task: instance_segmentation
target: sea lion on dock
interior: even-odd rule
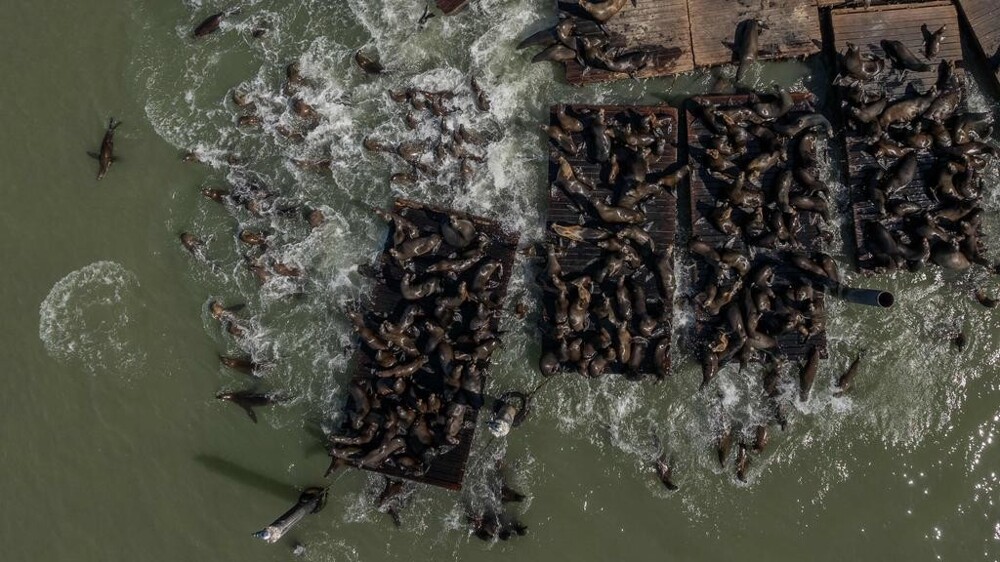
[[[600,24],[604,24],[619,13],[627,4],[630,0],[607,0],[596,2],[591,2],[587,0],[578,0],[579,7],[585,11],[592,19]]]
[[[921,60],[902,42],[895,40],[881,40],[881,46],[885,53],[895,64],[898,68],[919,72],[926,72],[931,70],[931,66]]]
[[[931,33],[927,25],[924,23],[921,27],[921,31],[925,42],[925,56],[930,59],[936,56],[939,52],[944,39],[944,34],[947,29],[947,24],[942,25],[937,31]]]
[[[121,123],[121,121],[117,121],[111,116],[98,153],[87,153],[92,157],[98,160],[99,164],[99,169],[96,178],[99,182],[105,176],[113,162],[117,160],[114,156],[114,136],[115,130]]]

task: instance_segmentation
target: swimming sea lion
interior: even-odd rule
[[[254,423],[258,423],[258,418],[253,408],[266,406],[282,402],[285,399],[274,395],[257,393],[250,391],[240,391],[236,392],[226,392],[215,395],[217,399],[231,402],[243,408]]]
[[[474,103],[478,110],[484,112],[489,112],[491,108],[491,103],[489,97],[474,77],[470,81],[470,86],[474,96]]]
[[[809,400],[809,394],[817,373],[820,359],[820,351],[818,347],[813,347],[806,363],[800,373],[800,401],[805,402]]]
[[[674,464],[672,459],[668,460],[666,453],[664,452],[655,460],[654,465],[655,470],[659,479],[668,490],[675,491],[679,488],[674,482],[672,478],[672,469]]]
[[[1000,300],[992,298],[987,295],[983,289],[978,289],[974,292],[974,296],[977,301],[986,308],[995,308]]]
[[[380,62],[363,54],[362,50],[358,50],[355,55],[354,59],[359,68],[369,75],[378,75],[383,73],[385,69]]]
[[[247,375],[256,376],[256,371],[262,366],[249,359],[223,356],[218,356],[222,365],[228,368],[239,371]]]
[[[96,179],[100,180],[105,176],[113,162],[117,160],[114,156],[113,152],[114,148],[114,134],[115,130],[121,123],[121,121],[117,121],[111,116],[98,153],[88,153],[92,157],[98,160],[99,164],[99,168]]]
[[[204,243],[200,238],[188,232],[182,232],[179,237],[183,247],[188,251],[194,255],[200,256],[200,253],[203,251]]]
[[[838,389],[837,393],[847,393],[852,387],[853,381],[858,371],[859,364],[863,354],[862,353],[858,353],[845,372],[840,376],[836,382],[836,386]]]
[[[193,34],[194,38],[199,38],[204,37],[212,33],[216,32],[219,28],[223,19],[228,16],[237,13],[239,9],[235,9],[227,12],[219,12],[208,17],[204,20],[194,29]]]

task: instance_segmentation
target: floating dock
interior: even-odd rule
[[[423,230],[429,230],[446,221],[449,214],[472,221],[480,233],[487,235],[493,243],[489,245],[485,257],[497,260],[502,266],[497,295],[498,303],[504,300],[511,275],[519,237],[506,231],[495,221],[440,207],[404,199],[397,199],[392,210],[401,215]],[[470,409],[465,418],[464,426],[459,435],[459,444],[447,452],[436,457],[424,475],[415,477],[391,468],[362,468],[367,470],[452,490],[461,490],[468,459],[474,439],[478,410]],[[396,291],[402,272],[393,262],[387,253],[392,244],[391,238],[387,238],[385,249],[381,254],[376,265],[379,281],[374,287],[366,313],[392,316],[399,313],[403,297]],[[354,378],[370,379],[374,365],[367,353],[359,349],[354,355]],[[494,317],[490,328],[495,332],[499,330],[499,318]],[[483,370],[485,374],[490,359],[486,359]],[[351,409],[350,397],[344,409]],[[435,372],[433,376],[444,377],[441,373]]]
[[[717,196],[725,185],[723,181],[709,174],[703,162],[696,156],[706,149],[706,145],[712,134],[690,107],[699,99],[705,99],[723,108],[745,106],[751,98],[746,95],[711,95],[694,97],[687,101],[689,108],[686,112],[688,155],[691,166],[690,185],[691,220],[691,235],[715,247],[724,245],[731,238],[721,232],[706,219],[721,198]],[[790,359],[806,359],[813,347],[819,347],[823,358],[827,357],[826,334],[825,330],[801,342],[798,333],[783,334],[777,338],[780,351]],[[782,265],[779,251],[756,247],[749,248],[740,236],[732,249],[745,252],[753,249],[751,266],[763,261],[775,263],[776,285],[784,281],[783,274],[791,269],[791,265]],[[803,250],[810,252],[820,251],[824,248],[823,234],[817,224],[803,223],[797,239]],[[696,347],[712,339],[714,329],[718,326],[717,317],[708,317],[697,306],[693,342]],[[792,111],[812,111],[812,94],[797,93],[792,96],[796,103]],[[693,283],[695,287],[702,287],[706,282],[709,267],[702,260],[697,260],[699,266],[697,276]],[[780,170],[776,165],[761,176],[760,183],[765,186],[772,186]],[[752,134],[748,146],[748,155],[756,155],[761,152]],[[821,294],[817,297],[822,300],[825,296]]]
[[[467,6],[470,0],[436,0],[437,7],[442,11],[444,15],[450,15],[461,10]]]
[[[656,49],[655,64],[635,74],[638,78],[671,75],[689,71],[694,68],[691,46],[691,32],[688,22],[688,0],[637,0],[634,7],[631,2],[606,24],[611,37],[611,45],[628,50],[646,47]],[[575,60],[566,63],[566,79],[570,84],[579,85],[629,78],[628,74],[615,73],[596,69],[585,71]],[[604,37],[604,33],[592,24],[581,35]]]
[[[946,0],[915,4],[897,4],[859,8],[834,8],[831,13],[833,39],[831,43],[839,54],[846,51],[848,42],[857,45],[863,52],[885,57],[880,42],[885,39],[902,41],[915,53],[923,53],[924,41],[921,26],[925,24],[933,30],[948,24],[948,30],[937,59],[956,61],[956,78],[964,80],[964,72],[959,64],[962,60],[961,40],[958,31],[958,16],[954,5]],[[879,164],[868,150],[868,143],[855,136],[842,136],[846,156],[846,168],[853,218],[856,264],[861,273],[874,273],[873,264],[863,257],[868,254],[864,227],[866,223],[879,218],[876,206],[866,195],[868,181],[871,173],[879,168]],[[914,87],[923,93],[938,81],[938,64],[931,64],[932,70],[925,72],[890,72],[886,80],[879,80],[890,99],[903,97],[909,88]],[[931,178],[937,159],[930,151],[919,151],[918,156],[918,171],[913,181],[900,193],[907,199],[926,209],[936,205],[927,195],[926,179]],[[899,219],[885,223],[890,232],[899,223]]]
[[[994,87],[1000,88],[1000,3],[996,0],[955,0],[963,20],[967,25],[972,34],[972,43],[986,62],[990,66],[994,80]]]
[[[649,174],[654,175],[673,170],[677,161],[678,122],[676,109],[666,105],[646,106],[574,105],[568,107],[569,111],[577,115],[582,111],[605,109],[609,131],[615,122],[632,114],[655,115],[661,123],[670,125],[669,144],[663,154],[649,166]],[[645,211],[649,222],[643,225],[644,230],[650,235],[658,251],[673,251],[676,231],[676,198],[671,195],[662,195],[649,200],[645,205]],[[581,214],[577,207],[562,190],[553,185],[558,171],[558,164],[549,156],[549,178],[550,184],[547,227],[556,224],[581,224]],[[601,249],[589,244],[579,243],[572,247],[564,248],[565,254],[559,259],[564,276],[582,275],[602,253]],[[585,150],[580,156],[566,156],[582,180],[595,186],[599,195],[605,197],[612,195],[614,187],[607,184],[601,176],[602,165],[588,161]],[[673,322],[672,318],[674,285],[671,278],[661,321],[668,324],[665,331],[669,340]],[[649,279],[644,286],[647,295],[658,294],[660,290],[655,279]],[[651,357],[647,357],[640,374],[653,376],[655,372],[650,361]],[[625,366],[615,362],[607,369],[607,373],[625,373]],[[547,228],[548,243],[560,245],[561,238],[554,234],[551,228]],[[547,306],[543,313],[542,322],[549,326],[553,325],[549,317],[550,312]],[[586,141],[583,133],[573,134],[573,141],[581,145]],[[550,124],[558,124],[553,106],[550,115]],[[665,368],[669,371],[670,354],[668,349]]]
[[[734,57],[732,48],[738,23],[755,18],[762,22],[764,29],[760,32],[758,59],[764,60],[803,57],[818,53],[821,49],[821,29],[816,0],[769,0],[765,2],[737,0],[688,0],[694,66],[703,67],[732,63]]]

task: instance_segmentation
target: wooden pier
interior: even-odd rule
[[[937,58],[956,61],[956,76],[963,81],[961,40],[958,31],[958,16],[954,5],[949,1],[933,1],[916,4],[896,4],[858,8],[833,9],[831,14],[833,35],[831,43],[839,54],[846,51],[847,43],[855,44],[865,53],[886,57],[879,42],[884,39],[901,41],[915,53],[923,53],[924,41],[921,26],[925,24],[934,30],[948,24],[948,31]],[[881,167],[868,149],[869,144],[857,136],[846,135],[842,136],[846,157],[845,165],[853,217],[856,265],[861,272],[873,274],[874,270],[866,250],[865,223],[879,218],[876,206],[867,196],[867,184],[871,174]],[[925,72],[892,72],[879,83],[890,99],[901,98],[914,88],[923,93],[938,81],[938,65],[931,64],[932,69]],[[918,172],[913,180],[900,194],[925,209],[936,205],[929,199],[926,183],[932,176],[937,159],[930,151],[918,151]],[[898,224],[897,220],[885,224],[891,230]]]
[[[393,211],[403,216],[422,230],[433,230],[451,215],[467,219],[474,223],[478,232],[487,236],[493,244],[487,246],[485,258],[497,260],[503,266],[497,291],[497,302],[503,302],[512,272],[519,236],[506,231],[495,221],[432,205],[404,199],[396,199]],[[459,434],[459,445],[433,459],[428,470],[423,476],[413,476],[392,468],[362,468],[370,471],[453,490],[461,490],[468,459],[474,439],[478,410],[472,409],[466,414],[463,428]],[[375,285],[366,312],[391,316],[400,311],[403,298],[396,290],[402,272],[395,265],[387,253],[392,244],[391,237],[386,240],[385,249],[376,264],[379,282]],[[366,379],[371,377],[375,366],[367,353],[360,349],[354,353],[354,378]],[[435,371],[423,379],[425,384],[442,386],[443,373]],[[494,316],[490,327],[495,332],[499,330],[499,318]],[[489,380],[485,373],[489,362],[488,358],[483,366],[485,380]],[[344,409],[349,411],[352,407],[350,397]]]
[[[733,61],[733,51],[731,47],[734,41],[736,28],[740,22],[752,19],[761,20],[763,29],[760,34],[758,58],[764,60],[803,57],[818,53],[821,48],[821,35],[819,15],[816,0],[770,0],[766,2],[747,2],[739,0],[688,0],[694,64],[699,67],[727,64]]]
[[[991,69],[995,88],[1000,88],[1000,3],[996,0],[955,0],[963,20],[972,34],[971,42]]]
[[[690,71],[694,66],[691,49],[691,32],[688,22],[688,0],[637,0],[636,5],[629,4],[606,24],[611,37],[612,46],[625,49],[652,48],[657,52],[654,64],[637,73],[635,77],[649,77],[670,75]],[[579,85],[628,78],[629,75],[594,69],[586,71],[575,60],[566,63],[566,79],[570,84]],[[593,24],[583,35],[604,37],[604,33]]]
[[[689,108],[686,113],[689,162],[692,168],[690,177],[691,235],[715,247],[721,247],[731,238],[719,231],[708,219],[709,214],[716,206],[725,183],[709,173],[701,157],[712,134],[691,108],[698,99],[706,99],[722,108],[745,106],[750,99],[748,95],[712,95],[695,97],[687,101]],[[807,357],[813,347],[819,347],[823,358],[827,357],[826,334],[824,330],[802,342],[797,333],[783,334],[777,338],[781,353],[791,359],[799,359]],[[752,257],[752,266],[764,261],[775,264],[776,284],[785,283],[785,274],[794,267],[784,264],[779,251],[749,246],[738,236],[733,248]],[[824,246],[823,233],[817,224],[804,221],[796,239],[804,251],[813,252],[822,250]],[[696,347],[710,340],[717,323],[717,317],[708,317],[697,307],[692,343]],[[793,94],[794,105],[793,112],[813,111],[812,94]],[[698,272],[693,282],[695,287],[702,287],[708,280],[708,266],[698,259]],[[773,167],[760,177],[760,185],[772,186],[780,170]],[[752,134],[747,149],[749,158],[762,152]]]
[[[605,109],[609,131],[619,119],[624,119],[630,114],[655,115],[661,123],[669,126],[668,144],[664,153],[648,167],[650,176],[673,170],[677,161],[677,147],[678,133],[677,110],[667,105],[644,106],[574,105],[567,108],[574,114]],[[648,222],[642,227],[651,237],[658,252],[673,252],[677,222],[676,196],[662,195],[649,200],[644,206]],[[560,189],[553,185],[559,166],[550,154],[549,169],[550,186],[548,212],[546,220],[548,242],[559,245],[561,240],[550,228],[553,224],[581,224],[581,213],[577,205]],[[584,274],[602,254],[602,250],[590,244],[580,243],[563,249],[566,253],[559,259],[564,276],[571,277]],[[601,172],[602,166],[588,160],[585,150],[579,156],[566,156],[582,180],[596,187],[600,197],[607,197],[613,195],[615,187],[607,184]],[[670,278],[667,298],[663,299],[661,322],[668,325],[663,330],[669,343],[673,322],[672,314],[674,286]],[[654,275],[647,275],[645,290],[648,296],[658,294],[660,290]],[[545,307],[542,318],[544,334],[553,324],[548,307]],[[656,372],[648,356],[639,374],[653,376]],[[625,366],[615,362],[606,372],[620,374],[625,372]],[[585,142],[584,133],[573,134],[573,141],[581,145]],[[558,124],[553,106],[549,123]],[[670,353],[667,349],[665,370],[670,370]],[[595,291],[601,291],[595,284]]]

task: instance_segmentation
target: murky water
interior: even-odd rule
[[[337,310],[369,290],[358,268],[377,254],[386,231],[366,209],[405,195],[496,218],[528,240],[541,236],[545,195],[544,147],[537,126],[552,102],[673,102],[708,88],[708,74],[577,89],[560,84],[559,73],[512,50],[517,39],[551,18],[547,4],[523,0],[479,0],[461,17],[433,19],[418,32],[421,0],[319,2],[250,1],[212,37],[195,43],[188,33],[205,16],[227,6],[194,2],[89,2],[83,5],[46,0],[9,4],[0,20],[0,106],[6,119],[0,147],[0,256],[4,256],[0,362],[8,384],[0,399],[1,557],[12,560],[287,560],[295,540],[305,544],[307,560],[578,559],[700,560],[877,559],[996,560],[1000,555],[997,361],[1000,336],[993,314],[969,297],[976,286],[997,287],[983,272],[956,276],[937,271],[851,281],[894,291],[898,305],[887,312],[830,304],[830,353],[810,402],[793,410],[790,430],[773,436],[770,450],[754,460],[747,485],[719,468],[710,447],[720,409],[749,428],[760,413],[753,399],[760,379],[725,369],[715,391],[698,393],[699,371],[680,351],[674,378],[660,385],[564,377],[540,393],[533,419],[503,442],[479,434],[465,493],[422,488],[412,491],[399,529],[371,506],[381,483],[367,474],[346,471],[332,477],[329,506],[273,547],[249,537],[294,502],[300,488],[321,483],[328,460],[319,442],[343,401],[351,331]],[[455,166],[415,186],[389,186],[388,177],[401,163],[360,148],[367,134],[389,142],[436,136],[436,124],[406,130],[403,109],[387,100],[388,88],[456,89],[459,112],[449,118],[497,138],[470,185],[459,185]],[[295,397],[290,403],[262,412],[260,425],[212,397],[218,390],[250,386],[245,377],[219,368],[216,355],[241,351],[206,312],[210,299],[246,303],[252,327],[247,353],[272,363],[259,385]],[[493,461],[505,455],[512,484],[530,498],[512,509],[530,530],[524,539],[489,546],[466,534],[464,505],[489,502]],[[294,216],[261,220],[200,197],[199,188],[253,176],[281,194],[280,203],[322,209],[331,220],[313,232]],[[310,272],[306,282],[257,284],[244,268],[236,233],[243,227],[271,229],[282,260]],[[495,390],[536,384],[534,315],[524,322],[506,317],[507,345],[495,355]],[[294,60],[308,82],[298,94],[323,117],[302,143],[291,142],[277,131],[302,126],[281,91],[286,65]],[[757,67],[759,81],[812,86],[824,83],[824,65],[814,61]],[[124,121],[116,138],[118,161],[100,184],[87,150],[96,150],[109,114]],[[678,493],[666,493],[648,463],[658,453],[653,434],[677,460]],[[252,95],[265,126],[238,129],[230,92],[234,86]],[[866,354],[855,392],[835,397],[831,383],[861,349]],[[377,78],[365,77],[350,61],[357,48],[378,54],[392,72]],[[177,244],[177,232],[194,231],[208,241],[205,262],[194,259]],[[492,114],[476,113],[466,84],[474,74],[494,99]],[[525,268],[515,273],[510,298],[535,303]],[[332,176],[298,169],[292,159],[333,159]],[[988,191],[988,233],[1000,233],[998,195]],[[964,353],[951,350],[949,336],[962,327],[970,339]],[[265,19],[271,30],[261,41],[249,37],[254,26]],[[197,150],[208,164],[181,162],[186,150]],[[990,110],[994,103],[977,93],[973,105]],[[245,166],[227,165],[228,153],[240,154]]]

